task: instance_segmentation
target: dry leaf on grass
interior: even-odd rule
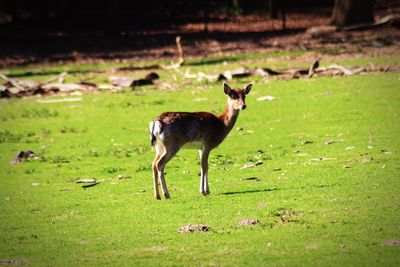
[[[133,177],[129,176],[119,175],[116,177],[120,180],[125,179],[130,179]]]
[[[76,181],[74,182],[76,183],[96,183],[96,179],[80,179]]]
[[[364,158],[360,160],[360,163],[365,164],[370,162],[374,160],[374,158],[370,158],[372,157],[368,158]]]
[[[251,180],[260,181],[260,178],[256,177],[246,177],[244,178],[240,178],[240,180]]]
[[[400,240],[396,239],[391,239],[389,240],[385,240],[381,243],[384,245],[389,246],[399,246],[400,244]]]
[[[248,220],[243,220],[239,222],[239,225],[244,226],[250,226],[258,224],[260,224],[260,221],[256,219],[246,219]]]
[[[242,166],[240,169],[253,168],[258,166],[264,163],[261,161],[259,161],[255,163],[248,163]]]
[[[275,99],[275,97],[271,96],[267,95],[269,96],[264,96],[257,98],[257,101],[271,101]]]
[[[315,161],[321,161],[332,160],[336,160],[336,158],[331,158],[321,157],[319,158],[314,158],[310,160]]]
[[[184,226],[179,229],[178,231],[179,233],[194,232],[207,232],[211,230],[211,228],[210,227],[205,225],[200,225],[191,224]]]

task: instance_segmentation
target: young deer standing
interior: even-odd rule
[[[195,148],[199,150],[201,165],[200,191],[204,196],[210,193],[208,182],[208,159],[210,151],[219,145],[226,137],[233,127],[238,117],[240,109],[246,109],[245,97],[251,90],[252,84],[248,84],[242,89],[233,89],[227,84],[223,82],[223,88],[225,93],[228,97],[224,113],[220,115],[216,115],[206,112],[167,112],[162,114],[149,124],[149,129],[152,147],[155,147],[156,155],[152,165],[153,170],[154,190],[154,195],[156,199],[161,199],[159,192],[158,178],[161,180],[162,190],[165,198],[171,198],[167,189],[164,173],[164,169],[166,165],[176,154],[182,148]]]

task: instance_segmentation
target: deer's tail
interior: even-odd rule
[[[161,123],[157,120],[153,121],[152,120],[149,124],[149,131],[151,143],[152,146],[156,146],[155,145],[157,141],[157,135],[158,137],[161,133],[162,127]]]

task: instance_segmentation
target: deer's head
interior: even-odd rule
[[[233,108],[235,110],[243,110],[246,108],[245,97],[250,91],[253,85],[252,83],[251,83],[247,85],[242,89],[232,89],[228,84],[224,82],[223,84],[223,88],[226,95],[228,95],[228,102],[229,106]]]

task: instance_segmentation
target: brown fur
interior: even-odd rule
[[[221,136],[221,131],[224,131],[224,125],[223,120],[213,114],[206,112],[197,112],[193,113],[185,112],[168,112],[160,115],[157,119],[162,124],[161,133],[167,133],[174,128],[174,139],[178,139],[180,145],[196,141],[204,143],[213,148],[220,144],[225,136]]]

